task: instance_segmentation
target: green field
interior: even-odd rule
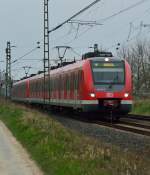
[[[134,114],[145,115],[150,116],[150,100],[146,99],[144,100],[135,100],[133,107],[132,113]]]
[[[133,174],[148,175],[148,172],[150,172],[149,161],[144,160],[144,156],[143,154],[139,156],[129,153],[127,150],[123,151],[118,148],[97,141],[92,138],[86,137],[75,132],[69,130],[65,128],[59,123],[52,119],[49,116],[22,106],[16,105],[9,102],[4,102],[0,102],[0,118],[7,126],[11,130],[14,135],[23,145],[31,155],[32,159],[34,159],[41,168],[46,175],[120,175]]]

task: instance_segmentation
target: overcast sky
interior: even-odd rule
[[[140,34],[140,24],[142,20],[144,24],[150,24],[150,0],[145,0],[144,3],[121,14],[109,20],[105,21],[103,19],[128,7],[135,3],[141,0],[103,0],[94,6],[84,13],[76,18],[77,20],[96,21],[102,24],[91,28],[88,26],[80,26],[77,33],[77,25],[72,26],[69,24],[65,25],[60,29],[55,32],[50,34],[50,54],[52,59],[57,58],[57,54],[56,49],[53,48],[57,45],[67,45],[73,47],[77,53],[82,54],[86,52],[91,50],[87,47],[93,46],[94,43],[97,43],[104,48],[106,48],[111,51],[115,54],[115,49],[118,42],[122,44],[127,42],[130,26],[131,21],[133,24],[131,35],[129,39],[131,40],[128,44],[132,41],[131,39],[138,35],[149,38],[150,36],[150,28],[142,28],[142,32]],[[1,24],[0,31],[0,61],[5,59],[5,50],[7,41],[11,41],[12,45],[18,46],[16,48],[12,48],[12,61],[23,55],[35,47],[36,47],[36,42],[38,41],[42,41],[43,37],[43,0],[0,0],[0,20]],[[50,28],[54,27],[89,4],[95,0],[60,0],[49,1],[49,6]],[[43,63],[39,59],[43,59],[43,46],[41,49],[37,50],[31,54],[24,58],[28,59],[38,59],[38,60],[31,61],[23,60],[12,65],[13,78],[20,78],[24,76],[23,66],[33,66],[29,73],[35,73],[43,68]],[[74,57],[80,58],[79,56],[70,51],[68,51],[65,58],[70,59]],[[5,69],[5,63],[0,63],[0,69],[3,70]],[[43,43],[41,42],[41,46]]]

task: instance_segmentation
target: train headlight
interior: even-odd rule
[[[90,93],[90,97],[95,98],[96,94],[95,96],[95,93]]]
[[[129,93],[125,93],[124,96],[126,99],[129,95]]]
[[[105,58],[105,60],[107,63],[110,59],[109,58]]]

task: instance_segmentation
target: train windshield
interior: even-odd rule
[[[125,69],[124,62],[103,62],[93,61],[92,63],[92,67],[94,82],[96,84],[124,84],[125,82]]]

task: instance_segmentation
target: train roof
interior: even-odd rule
[[[72,70],[81,68],[83,65],[85,63],[91,60],[100,61],[105,61],[106,57],[91,57],[89,58],[83,59],[79,61],[75,62],[71,64],[69,64],[65,66],[56,68],[56,69],[51,70],[51,74],[53,75],[54,74],[60,73],[60,72],[64,73],[68,71],[71,71]],[[39,73],[41,74],[37,74],[27,78],[14,83],[14,85],[15,85],[26,82],[27,81],[37,79],[43,78],[44,74],[45,73]],[[125,59],[121,59],[116,57],[107,57],[108,58],[112,61],[122,61]]]
[[[56,74],[60,72],[60,71],[65,73],[66,72],[70,70],[78,69],[82,67],[82,66],[86,60],[81,60],[79,61],[78,61],[72,64],[67,65],[63,67],[60,67],[56,69],[51,70],[51,74]],[[15,85],[26,82],[26,81],[31,80],[43,78],[44,74],[45,73],[40,73],[42,74],[36,74],[35,76],[29,77],[25,79],[19,81],[13,84]]]

